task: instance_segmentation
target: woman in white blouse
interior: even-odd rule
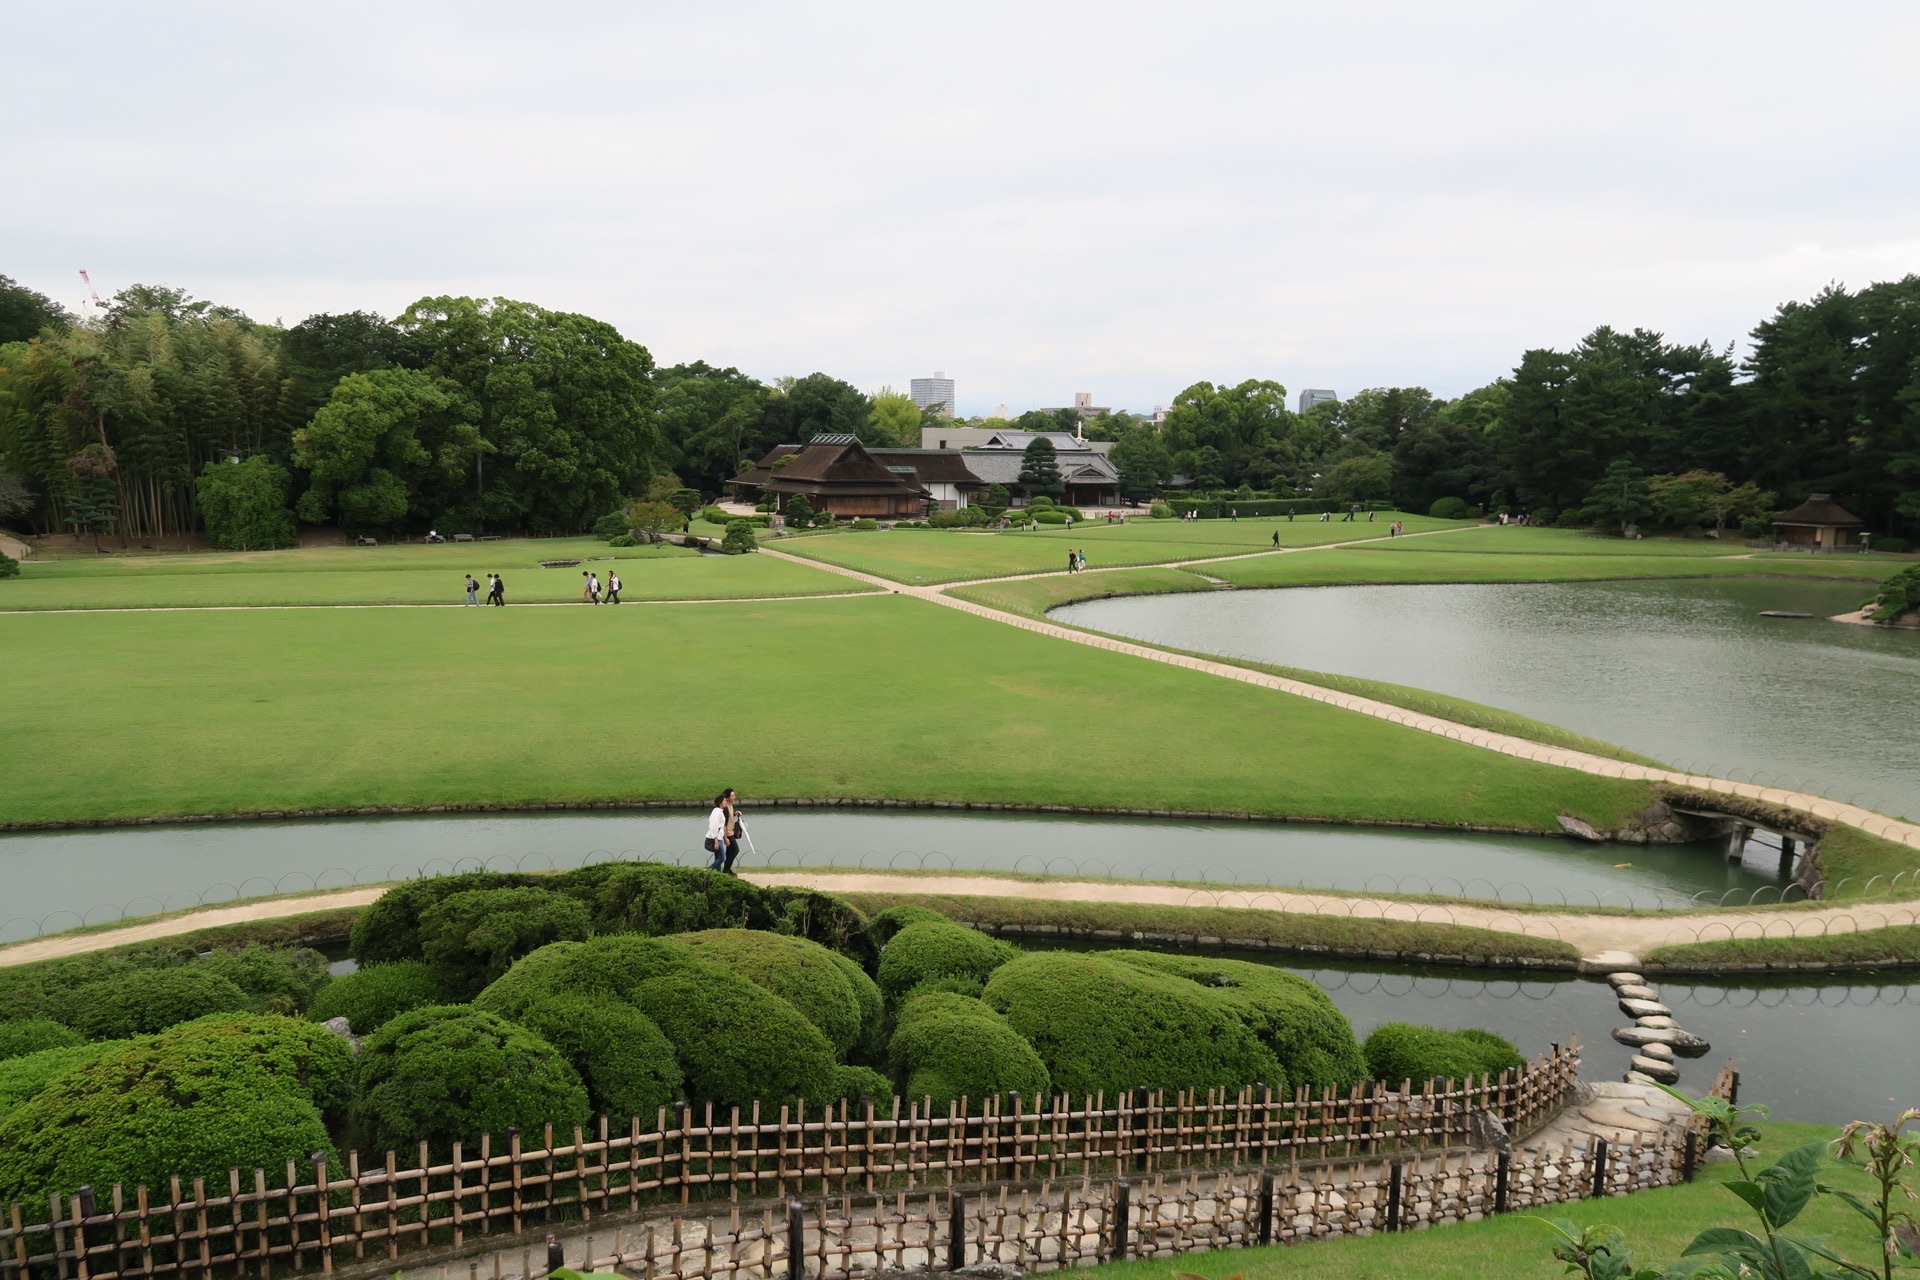
[[[732,816],[731,808],[734,792],[729,788],[716,797],[709,818],[703,846],[710,856],[708,870],[723,870],[725,865],[728,831]]]

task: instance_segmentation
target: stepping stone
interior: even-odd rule
[[[1631,1070],[1658,1082],[1671,1084],[1677,1082],[1679,1074],[1674,1065],[1670,1062],[1635,1054],[1630,1061]]]
[[[1608,973],[1634,971],[1640,963],[1638,957],[1629,952],[1616,950],[1602,952],[1588,958],[1588,963],[1595,968]]]
[[[1670,1045],[1663,1043],[1652,1043],[1641,1047],[1641,1055],[1671,1064],[1674,1059],[1674,1051]]]
[[[1624,1110],[1593,1106],[1580,1108],[1580,1115],[1591,1124],[1618,1130],[1628,1130],[1644,1133],[1659,1133],[1666,1127],[1662,1122],[1638,1116]]]
[[[1636,998],[1624,998],[1619,1001],[1619,1005],[1623,1012],[1637,1019],[1651,1015],[1670,1017],[1673,1011],[1667,1006],[1656,1001]]]
[[[1643,1028],[1666,1029],[1675,1029],[1678,1025],[1672,1017],[1664,1015],[1644,1015],[1636,1018],[1636,1025]]]
[[[1607,981],[1617,988],[1624,985],[1642,985],[1646,982],[1642,975],[1632,972],[1621,971],[1607,975]]]
[[[1623,1077],[1624,1081],[1631,1084],[1651,1086],[1655,1083],[1652,1078],[1640,1072],[1629,1070]]]
[[[1689,1058],[1697,1058],[1709,1052],[1711,1048],[1710,1043],[1705,1038],[1684,1030],[1676,1029],[1673,1039],[1665,1042],[1670,1045],[1676,1055]]]
[[[1658,990],[1650,986],[1629,984],[1616,987],[1616,995],[1621,998],[1627,998],[1647,1000],[1657,1000],[1659,995]]]
[[[1636,1026],[1613,1029],[1611,1036],[1619,1043],[1632,1047],[1640,1047],[1657,1044],[1665,1045],[1673,1043],[1673,1038],[1680,1034],[1676,1029]]]

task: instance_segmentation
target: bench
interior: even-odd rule
[[[452,538],[453,542],[458,543],[470,543],[475,541],[475,536],[469,533],[456,533]]]

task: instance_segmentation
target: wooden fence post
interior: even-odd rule
[[[1591,1195],[1596,1198],[1606,1195],[1606,1186],[1609,1145],[1605,1139],[1596,1139],[1593,1152],[1592,1187]]]
[[[1682,1177],[1685,1182],[1690,1183],[1694,1181],[1698,1162],[1698,1132],[1690,1125],[1685,1132],[1682,1162]]]
[[[1258,1240],[1262,1246],[1271,1245],[1275,1197],[1274,1190],[1275,1176],[1271,1168],[1262,1171],[1259,1198],[1259,1217]]]
[[[804,1207],[801,1201],[795,1199],[788,1202],[789,1280],[803,1280],[805,1273],[805,1230]]]
[[[950,1192],[949,1216],[949,1232],[947,1266],[949,1271],[958,1271],[965,1266],[966,1243],[966,1214],[964,1193],[957,1189]]]
[[[1388,1197],[1385,1230],[1390,1233],[1399,1231],[1402,1205],[1404,1170],[1403,1164],[1397,1160],[1389,1163]]]
[[[1113,1260],[1124,1261],[1127,1255],[1130,1224],[1130,1183],[1124,1179],[1115,1183],[1115,1202],[1113,1248]]]
[[[1134,1167],[1136,1171],[1144,1171],[1148,1165],[1148,1152],[1151,1139],[1150,1128],[1147,1117],[1150,1094],[1146,1088],[1140,1087],[1133,1091],[1133,1123],[1135,1131],[1135,1154]]]
[[[565,1265],[563,1247],[554,1233],[548,1233],[546,1237],[546,1268],[549,1275],[556,1271],[563,1269]]]
[[[1511,1155],[1509,1151],[1500,1151],[1497,1158],[1493,1213],[1502,1214],[1508,1212],[1508,1204],[1510,1181]]]

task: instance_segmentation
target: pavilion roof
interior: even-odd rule
[[[1772,523],[1776,525],[1834,526],[1862,526],[1864,522],[1833,501],[1830,495],[1816,492],[1798,506],[1775,517]]]

